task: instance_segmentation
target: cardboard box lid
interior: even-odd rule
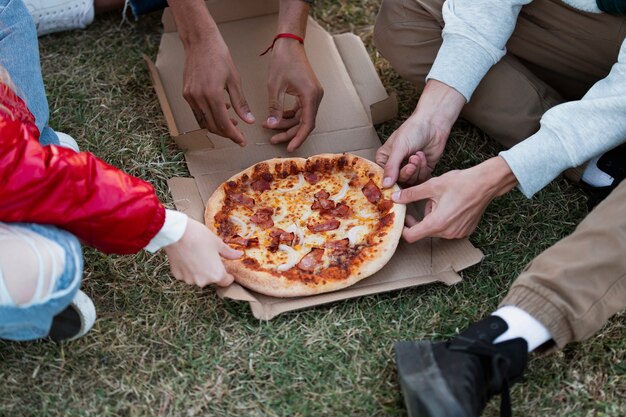
[[[394,118],[397,113],[397,96],[387,94],[359,37],[351,33],[332,36],[313,20],[309,19],[305,44],[309,60],[326,91],[316,119],[316,128],[312,135],[364,127]],[[156,90],[172,136],[183,149],[194,150],[214,147],[217,141],[224,147],[238,147],[233,143],[201,129],[190,108],[182,96],[184,52],[181,40],[171,26],[174,22],[167,8],[163,20],[167,30],[163,35],[155,64],[147,60]],[[268,56],[259,56],[274,36],[277,17],[276,13],[237,20],[231,18],[219,25],[221,33],[230,49],[232,57],[242,77],[244,93],[257,120],[263,120],[267,115],[267,94],[266,89]],[[250,142],[268,141],[274,132],[262,128],[260,123],[249,125],[242,122],[238,125]],[[337,109],[351,109],[338,113]],[[265,12],[272,9],[264,7]]]
[[[239,124],[248,140],[248,146],[241,148],[228,140],[200,129],[182,94],[184,52],[170,14],[167,9],[163,19],[165,30],[155,64],[147,60],[158,96],[171,133],[178,145],[187,150],[185,156],[192,178],[173,178],[168,181],[177,209],[200,221],[204,220],[204,204],[215,189],[226,179],[259,161],[279,156],[309,156],[327,152],[334,153],[349,152],[372,160],[381,143],[372,124],[396,117],[397,105],[394,96],[388,96],[360,39],[353,34],[331,35],[310,18],[305,44],[309,59],[326,92],[316,119],[316,130],[295,153],[287,153],[284,145],[273,145],[268,142],[272,132],[263,129],[260,122],[255,125]],[[480,261],[483,254],[466,239],[453,241],[426,239],[414,244],[400,243],[394,257],[381,271],[351,287],[336,292],[307,297],[285,299],[270,297],[250,291],[236,284],[217,292],[222,297],[249,302],[255,317],[268,320],[281,313],[349,298],[434,282],[442,282],[450,285],[460,281],[459,271]],[[258,57],[275,34],[277,1],[240,0],[224,6],[224,2],[207,2],[229,48],[242,77],[244,93],[258,121],[266,116],[267,96],[266,86],[268,57]]]

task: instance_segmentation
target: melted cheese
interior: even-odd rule
[[[305,181],[303,175],[289,177],[284,180],[278,179],[272,182],[272,189],[262,192],[250,190],[246,193],[256,201],[252,210],[239,204],[231,213],[230,220],[237,226],[239,234],[247,238],[255,237],[259,238],[259,246],[246,249],[246,255],[255,259],[268,270],[285,271],[296,266],[300,259],[316,247],[323,248],[326,242],[348,238],[352,247],[366,240],[368,235],[376,231],[380,214],[375,204],[370,203],[360,189],[369,179],[361,174],[356,186],[350,188],[349,184],[355,172],[323,174],[321,181],[316,184],[311,184]],[[330,199],[337,203],[342,202],[350,206],[354,214],[350,219],[337,218],[340,222],[340,227],[336,230],[317,233],[313,233],[307,228],[307,224],[325,221],[330,217],[321,216],[318,210],[311,210],[315,193],[324,189],[331,195]],[[262,207],[269,207],[274,209],[273,219],[275,228],[280,228],[297,236],[292,246],[280,245],[279,250],[273,253],[267,250],[272,240],[269,233],[272,229],[262,230],[248,220],[255,212]],[[327,249],[319,268],[327,268],[330,263]],[[390,199],[391,190],[382,190],[384,198]]]

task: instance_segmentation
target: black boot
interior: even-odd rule
[[[398,342],[395,346],[397,368],[407,410],[410,417],[478,417],[491,397],[502,393],[501,416],[511,416],[509,385],[522,377],[527,361],[527,342],[523,339],[519,338],[496,344],[492,343],[494,339],[506,331],[508,327],[504,320],[496,316],[491,316],[471,326],[458,336],[449,341],[436,343],[428,341],[410,342]]]

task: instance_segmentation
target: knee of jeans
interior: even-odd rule
[[[32,232],[20,229],[20,233],[16,233],[2,236],[0,240],[0,305],[8,305],[21,306],[37,304],[49,300],[54,292],[59,289],[59,281],[68,270],[68,254],[64,247],[52,240]]]

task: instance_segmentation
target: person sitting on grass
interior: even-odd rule
[[[246,123],[253,124],[256,120],[249,107],[243,92],[242,82],[229,50],[203,0],[25,0],[40,34],[44,34],[85,27],[92,22],[95,13],[131,8],[135,17],[166,7],[169,3],[185,52],[185,67],[183,77],[183,93],[201,127],[206,128],[211,132],[230,139],[241,146],[247,145],[243,134],[237,127],[237,121],[229,116],[228,107],[232,106],[238,117]],[[287,148],[290,152],[298,148],[314,129],[317,112],[324,92],[308,60],[303,44],[311,0],[280,0],[277,34],[285,35],[276,38],[272,44],[269,65],[267,89],[269,94],[268,114],[263,126],[269,129],[281,131],[270,138],[273,144],[288,143]],[[297,97],[294,109],[284,109],[285,94]],[[224,98],[224,89],[229,96],[230,104]]]
[[[69,136],[55,131],[48,126],[49,111],[41,76],[35,28],[24,4],[16,0],[0,0],[0,87],[0,339],[15,340],[30,340],[49,337],[57,341],[70,340],[84,335],[95,322],[95,309],[90,299],[79,290],[82,277],[83,260],[79,240],[106,253],[130,254],[144,249],[153,252],[163,248],[168,256],[172,273],[176,279],[203,287],[210,284],[229,285],[234,278],[225,271],[220,255],[231,260],[240,257],[242,253],[226,245],[204,225],[179,212],[166,209],[159,201],[152,186],[146,182],[128,175],[85,152],[79,153],[76,142]]]
[[[626,181],[626,44],[624,36],[626,5],[623,1],[497,0],[385,0],[376,22],[375,43],[398,71],[423,90],[414,112],[377,152],[377,162],[384,167],[384,186],[388,187],[397,181],[412,184],[424,182],[395,193],[392,198],[397,204],[425,200],[425,217],[420,222],[409,216],[402,237],[411,242],[427,237],[462,238],[473,232],[490,201],[517,186],[529,198],[568,168],[576,167],[590,160],[582,179],[595,190],[594,203],[606,196],[573,233],[533,260],[518,278],[496,312],[446,342],[403,342],[396,344],[396,361],[406,405],[411,416],[479,416],[489,398],[502,393],[503,415],[510,414],[508,387],[522,377],[530,351],[552,345],[558,348],[591,337],[612,316],[626,307]],[[510,149],[472,168],[448,172],[436,178],[429,178],[446,145],[451,128],[459,114],[474,123]]]

